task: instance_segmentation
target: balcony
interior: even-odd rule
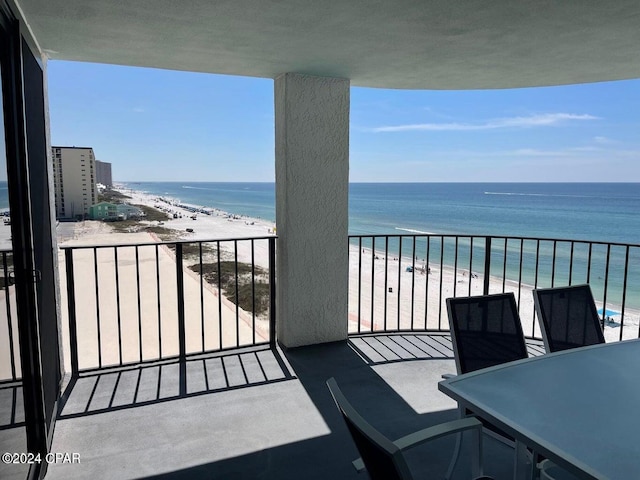
[[[180,395],[180,370],[178,362],[142,367],[93,372],[78,377],[57,421],[52,451],[81,453],[81,465],[51,465],[46,478],[56,479],[87,478],[141,478],[186,479],[203,478],[292,479],[361,478],[350,465],[358,455],[325,385],[326,379],[335,375],[347,394],[373,424],[390,436],[397,437],[419,428],[455,419],[455,403],[436,390],[441,373],[456,371],[447,334],[417,334],[382,335],[364,338],[353,337],[347,342],[304,347],[283,353],[276,349],[252,348],[186,361],[186,395]],[[429,478],[422,472],[445,471],[454,439],[444,439],[430,447],[418,449],[410,458],[418,478]],[[503,444],[487,438],[485,445],[485,470],[498,478],[508,478],[512,452]],[[464,462],[465,448],[454,478],[468,478],[468,465]],[[378,343],[376,361],[365,354]],[[541,353],[540,344],[531,342],[532,354]]]
[[[600,307],[620,312],[612,319],[602,321],[608,342],[638,336],[638,316],[634,296],[640,286],[637,258],[640,246],[558,239],[413,235],[406,236],[350,236],[349,340],[282,351],[275,343],[275,237],[120,245],[64,246],[60,252],[64,306],[63,339],[67,377],[62,397],[51,452],[80,453],[81,464],[51,464],[46,478],[359,478],[349,463],[358,456],[324,383],[333,375],[369,421],[391,437],[455,418],[455,403],[436,389],[442,374],[455,372],[444,298],[511,290],[516,294],[531,357],[544,352],[531,302],[531,288],[590,282]],[[420,449],[410,458],[416,471],[445,471],[454,440],[445,438],[431,448]],[[497,478],[509,477],[512,453],[505,445],[486,439],[485,470]],[[11,383],[20,375],[18,364],[14,373],[5,373],[7,391],[20,396]],[[467,464],[460,460],[455,478],[468,478]],[[11,302],[6,302],[7,317],[11,317]]]

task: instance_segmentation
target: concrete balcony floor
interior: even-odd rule
[[[350,464],[358,455],[324,382],[334,375],[347,396],[366,419],[392,439],[416,430],[456,418],[455,403],[436,389],[442,374],[455,372],[449,335],[406,334],[351,337],[348,342],[311,346],[286,351],[259,349],[242,350],[188,360],[182,388],[179,364],[174,362],[83,374],[68,386],[66,402],[56,424],[52,452],[80,454],[80,464],[51,464],[46,479],[242,479],[364,479],[366,474],[357,474]],[[412,450],[408,456],[415,478],[443,478],[454,444],[454,438],[447,438]],[[511,477],[513,450],[485,435],[485,472],[498,479]],[[469,466],[466,457],[470,442],[465,440],[455,479],[469,478]],[[530,353],[534,355],[544,352],[540,343],[531,342]]]

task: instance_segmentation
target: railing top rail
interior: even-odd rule
[[[76,250],[83,249],[104,248],[137,247],[144,246],[167,245],[202,243],[224,242],[256,240],[265,240],[278,237],[275,235],[266,235],[268,236],[250,237],[226,238],[215,239],[185,240],[176,240],[156,242],[133,243],[115,244],[98,244],[76,245],[67,245],[58,247],[62,250]]]
[[[399,238],[403,237],[416,238],[441,237],[460,238],[483,238],[515,240],[542,241],[570,243],[578,243],[619,246],[640,247],[640,244],[591,240],[585,239],[571,239],[561,238],[539,237],[514,236],[506,235],[491,235],[469,234],[426,233],[422,234],[408,233],[410,234],[376,234],[354,235],[349,235],[349,239],[368,238]]]

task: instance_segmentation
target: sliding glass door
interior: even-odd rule
[[[20,358],[20,350],[18,331],[13,253],[11,237],[11,220],[8,193],[5,124],[4,114],[0,119],[0,452],[18,453],[27,451],[27,440],[23,394],[22,368]],[[17,463],[0,461],[0,478],[26,478],[30,467],[26,462],[21,463],[17,457]],[[0,68],[0,80],[5,75],[4,68]],[[4,102],[0,96],[0,106],[4,113]]]
[[[60,353],[58,343],[58,320],[56,302],[54,256],[52,237],[47,158],[43,64],[20,31],[20,27],[4,0],[0,0],[0,78],[2,87],[0,137],[0,453],[5,454],[0,462],[0,478],[31,479],[42,478],[46,470],[45,456],[50,445],[60,392]]]

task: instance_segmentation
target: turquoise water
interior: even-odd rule
[[[640,184],[602,183],[475,183],[471,184],[439,183],[397,183],[379,184],[355,183],[350,185],[349,200],[349,232],[354,235],[377,234],[397,234],[419,232],[545,237],[631,243],[640,242]],[[275,185],[271,183],[140,182],[124,184],[128,188],[178,198],[183,202],[218,208],[233,213],[275,221]]]

